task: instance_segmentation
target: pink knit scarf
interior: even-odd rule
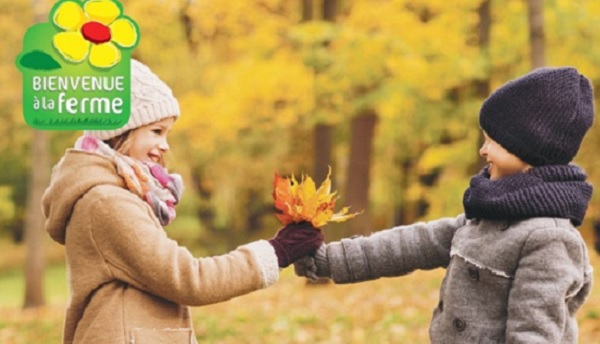
[[[114,162],[117,168],[117,173],[124,179],[127,189],[135,194],[148,203],[159,220],[162,226],[167,226],[176,216],[175,205],[177,205],[183,192],[183,185],[181,176],[177,174],[168,174],[166,170],[160,164],[143,162],[117,152],[101,140],[91,136],[82,136],[75,142],[75,149],[94,153],[111,158]]]

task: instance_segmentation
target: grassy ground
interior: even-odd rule
[[[199,342],[204,343],[242,344],[285,343],[428,343],[428,327],[432,310],[438,299],[438,290],[444,270],[417,272],[403,278],[385,279],[351,285],[307,285],[304,280],[294,277],[291,269],[286,269],[277,284],[269,289],[260,291],[219,304],[193,309],[193,322]],[[0,270],[0,344],[43,343],[51,344],[60,342],[64,309],[66,301],[66,288],[64,265],[54,264],[49,267],[46,278],[46,287],[49,306],[42,309],[24,311],[19,308],[22,298],[22,274],[17,270]],[[600,288],[597,282],[589,300],[578,313],[580,329],[580,343],[595,343],[600,337]],[[600,258],[590,250],[593,266],[599,266]],[[595,270],[596,281],[600,281],[600,269]]]

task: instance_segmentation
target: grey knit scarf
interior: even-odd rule
[[[574,165],[550,165],[535,167],[524,173],[520,173],[491,181],[487,166],[478,174],[472,177],[469,187],[464,194],[463,203],[466,217],[470,219],[475,218],[497,220],[516,220],[534,217],[557,217],[570,219],[575,226],[581,225],[593,190],[592,185],[586,182],[587,175],[582,169]]]

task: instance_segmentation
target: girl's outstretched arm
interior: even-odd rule
[[[102,255],[103,265],[97,267],[106,282],[113,280],[120,280],[142,290],[180,304],[196,306],[224,301],[269,286],[277,281],[279,272],[278,260],[272,245],[265,240],[260,240],[240,247],[226,254],[212,257],[196,258],[187,250],[168,237],[149,207],[129,191],[113,186],[101,186],[90,191],[80,202],[95,202],[88,209],[96,209],[88,218],[93,229],[91,233],[97,253],[89,253]]]

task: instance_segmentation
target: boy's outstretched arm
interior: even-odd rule
[[[450,260],[450,246],[455,232],[466,224],[465,216],[461,214],[455,218],[445,218],[425,223],[421,222],[411,225],[397,227],[375,233],[367,237],[358,236],[344,239],[321,246],[315,253],[313,257],[306,257],[295,264],[296,274],[310,278],[323,277],[331,278],[337,283],[350,283],[376,279],[382,277],[388,277],[404,275],[418,269],[430,269],[447,266]]]

